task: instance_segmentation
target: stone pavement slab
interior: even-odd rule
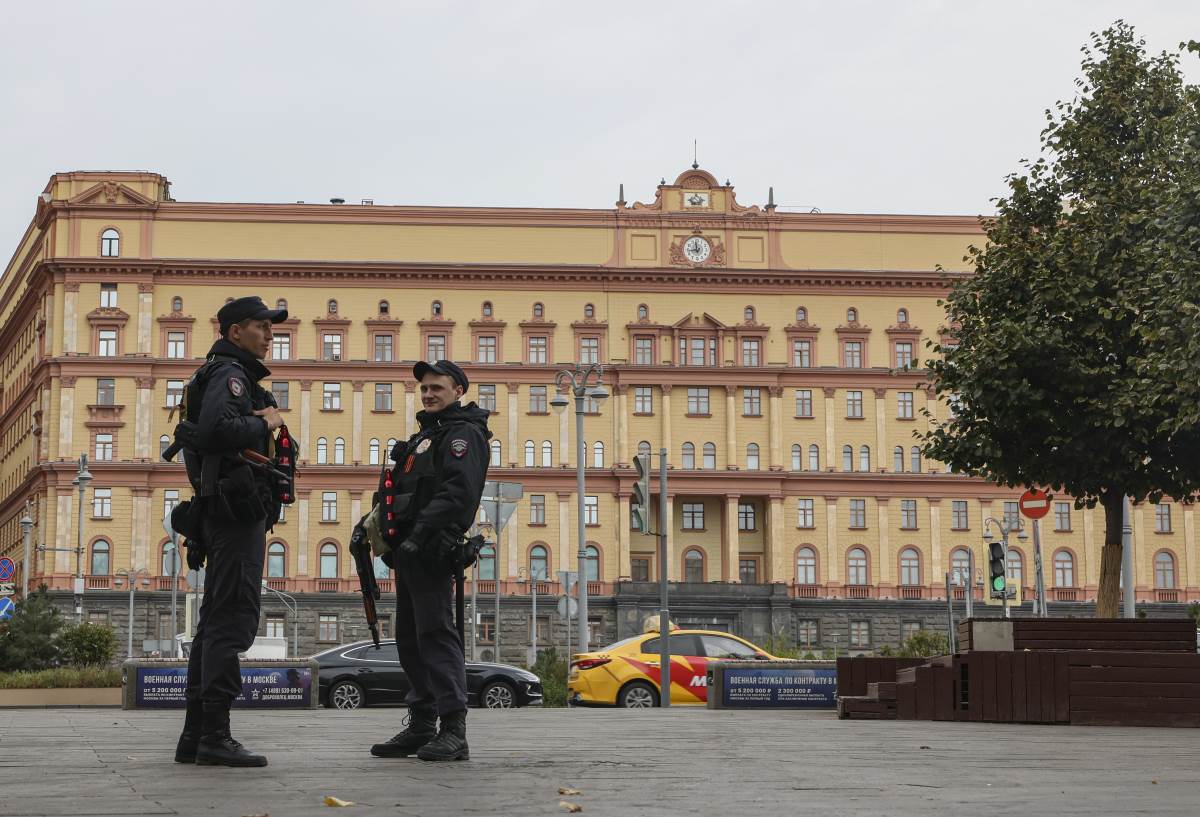
[[[1200,813],[1200,733],[1190,729],[1102,728],[882,721],[837,721],[831,713],[764,712],[673,708],[665,711],[555,710],[472,711],[468,717],[471,761],[439,764],[371,758],[367,747],[399,730],[403,709],[234,714],[235,735],[271,759],[265,770],[180,766],[171,759],[183,713],[100,709],[0,710],[0,814],[6,817],[110,815],[246,815],[350,817],[357,815],[562,815],[561,799],[581,804],[583,815],[889,815],[1140,815],[1194,817]],[[329,808],[322,803],[327,794],[358,803],[348,808]],[[561,797],[559,786],[581,789],[582,795]]]

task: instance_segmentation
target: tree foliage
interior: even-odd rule
[[[1164,210],[1169,191],[1196,175],[1183,150],[1196,122],[1196,89],[1183,83],[1177,54],[1149,56],[1129,25],[1119,21],[1085,46],[1077,96],[1047,112],[1047,125],[1041,135],[1042,155],[1008,178],[1008,195],[997,200],[997,215],[985,222],[986,246],[969,250],[975,274],[956,282],[943,303],[954,344],[932,346],[939,356],[928,363],[938,393],[954,406],[954,418],[934,425],[924,436],[925,454],[961,472],[1013,487],[1038,486],[1074,497],[1078,505],[1105,506],[1106,528],[1097,616],[1116,613],[1120,560],[1121,506],[1126,494],[1137,500],[1191,496],[1200,486],[1200,448],[1194,435],[1178,434],[1170,425],[1181,409],[1176,395],[1151,383],[1157,339],[1142,327],[1161,294],[1154,285],[1163,275]]]
[[[117,648],[117,640],[113,630],[109,625],[85,622],[64,629],[57,638],[61,661],[74,667],[105,666],[113,662]]]
[[[64,623],[61,613],[51,601],[44,585],[38,591],[17,602],[12,615],[6,622],[0,624],[0,671],[26,670],[31,671],[48,669],[58,665],[59,651],[56,638]]]

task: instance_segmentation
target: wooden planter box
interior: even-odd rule
[[[0,708],[15,707],[40,708],[57,707],[120,707],[122,703],[122,687],[110,688],[64,688],[42,689],[0,689]]]

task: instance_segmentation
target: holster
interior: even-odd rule
[[[217,498],[210,511],[218,515],[224,515],[231,521],[247,522],[265,518],[268,512],[259,495],[259,490],[250,467],[244,465],[230,470],[216,482],[216,494],[205,499]]]

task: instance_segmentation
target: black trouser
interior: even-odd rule
[[[465,664],[462,641],[455,625],[453,606],[454,581],[449,571],[432,571],[417,558],[399,560],[396,568],[397,608],[395,627],[399,659],[412,687],[405,699],[410,708],[435,709],[440,715],[465,710],[467,705]]]
[[[192,643],[188,668],[187,699],[202,701],[206,710],[227,709],[243,689],[238,655],[251,647],[258,629],[265,548],[265,520],[250,522],[233,522],[206,515],[203,519],[203,536],[208,552],[204,591],[195,637]]]

